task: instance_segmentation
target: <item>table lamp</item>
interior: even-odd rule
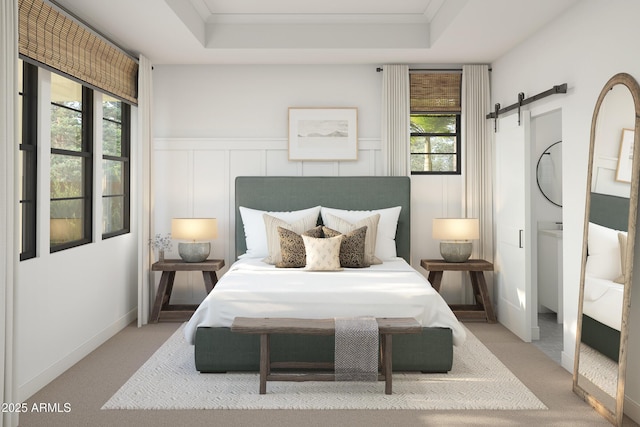
[[[433,221],[433,230],[432,235],[434,239],[441,241],[440,246],[440,252],[443,259],[448,262],[464,262],[469,259],[472,251],[472,244],[471,240],[479,238],[479,220],[476,218],[435,218]]]
[[[213,218],[173,218],[171,225],[171,234],[173,239],[178,240],[188,240],[188,243],[182,242],[178,243],[178,251],[181,258],[186,262],[202,262],[209,256],[211,247],[210,242],[201,242],[217,238],[218,231],[217,228],[217,219]]]

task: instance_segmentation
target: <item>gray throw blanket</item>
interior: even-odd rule
[[[374,317],[358,317],[354,318],[335,318],[335,381],[378,381],[378,361],[379,335],[377,322]]]

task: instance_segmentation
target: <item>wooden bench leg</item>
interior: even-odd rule
[[[383,334],[384,357],[383,362],[383,374],[385,378],[385,394],[389,395],[392,394],[392,334]]]
[[[260,335],[260,377],[259,394],[266,394],[266,385],[267,377],[270,372],[270,336],[267,332]]]

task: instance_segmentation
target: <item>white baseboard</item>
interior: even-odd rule
[[[110,325],[79,347],[74,350],[66,356],[45,370],[40,374],[26,383],[18,386],[18,401],[22,402],[29,398],[56,378],[89,354],[132,322],[137,319],[137,308],[135,308]]]
[[[624,414],[630,418],[637,423],[640,423],[640,404],[637,402],[631,399],[627,396],[625,396],[624,407]]]
[[[574,365],[574,359],[573,357],[569,357],[563,350],[561,353],[561,366],[568,371],[568,372],[573,373]]]
[[[532,341],[535,341],[540,340],[540,328],[537,326],[531,328],[531,335]]]

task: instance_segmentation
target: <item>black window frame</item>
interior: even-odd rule
[[[82,90],[82,143],[81,151],[77,151],[55,148],[51,147],[51,155],[62,155],[81,158],[83,171],[83,195],[78,197],[58,198],[50,198],[50,202],[62,200],[83,200],[83,235],[80,239],[55,245],[50,244],[50,253],[56,252],[91,243],[93,242],[93,153],[94,142],[93,140],[94,128],[93,121],[94,121],[93,90],[81,84]],[[67,106],[52,102],[51,105],[55,105],[63,108],[68,108]],[[60,74],[65,78],[70,77]]]
[[[121,101],[121,119],[119,123],[121,126],[121,156],[107,155],[103,154],[102,160],[118,161],[122,163],[123,194],[102,195],[102,199],[113,197],[123,197],[123,229],[101,234],[103,240],[125,234],[130,233],[130,160],[131,138],[131,105],[125,102]],[[102,119],[118,123],[116,121],[104,117]]]
[[[417,137],[433,137],[444,136],[448,137],[455,136],[456,142],[456,153],[436,153],[432,152],[424,153],[418,153],[410,152],[410,157],[416,155],[446,155],[448,154],[456,156],[456,171],[415,171],[411,170],[411,175],[462,175],[462,159],[461,116],[460,112],[445,111],[441,112],[415,112],[411,111],[411,116],[440,116],[447,115],[456,117],[456,133],[416,132],[410,132],[410,138]]]
[[[37,138],[38,120],[38,67],[22,60],[22,88],[19,88],[19,94],[22,98],[21,127],[23,136],[19,142],[19,149],[22,153],[22,192],[20,199],[22,225],[21,230],[21,240],[20,261],[31,259],[37,257],[37,176],[38,168],[37,152],[38,142]]]

